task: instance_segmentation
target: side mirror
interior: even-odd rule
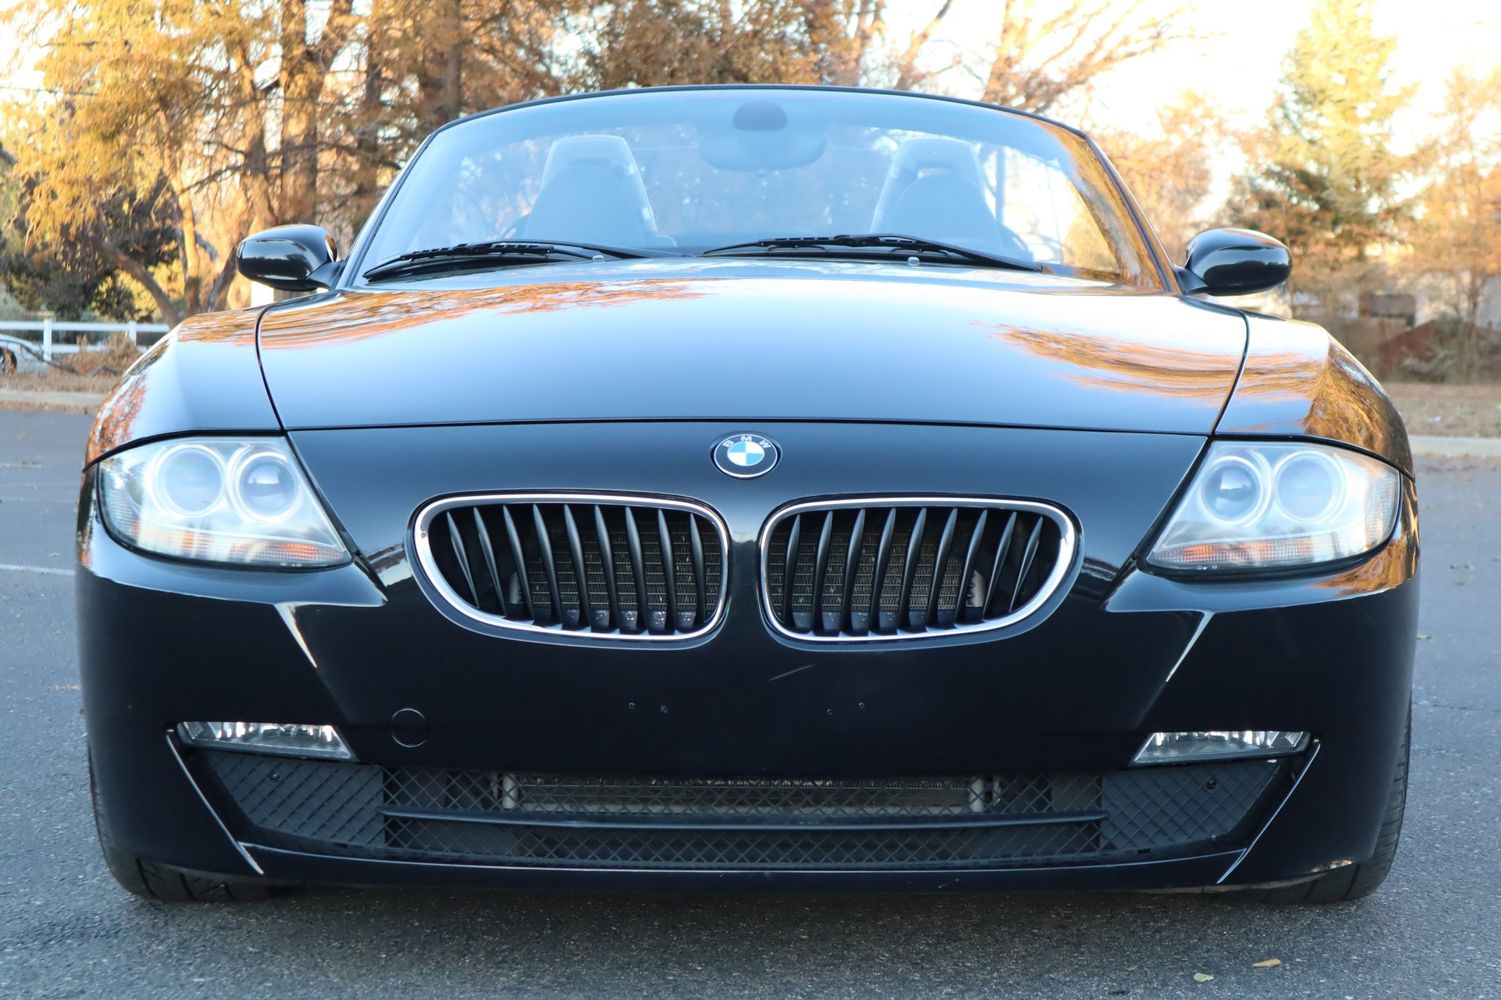
[[[308,225],[286,225],[262,231],[243,240],[237,251],[237,269],[248,279],[285,291],[309,291],[330,287],[336,279],[342,266],[337,260],[337,248],[326,232],[319,227]]]
[[[1267,290],[1285,282],[1291,273],[1291,261],[1287,247],[1274,238],[1252,230],[1227,228],[1207,231],[1194,238],[1188,245],[1185,265],[1177,270],[1185,292],[1215,295],[1243,295]]]

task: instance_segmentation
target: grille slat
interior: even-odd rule
[[[958,582],[962,599],[956,601],[953,607],[949,609],[940,608],[937,617],[937,622],[942,628],[954,625],[966,599],[970,596],[971,581],[980,544],[984,537],[986,525],[991,511],[981,510],[970,535]]]
[[[994,605],[995,597],[1000,590],[999,586],[1006,557],[1011,547],[1018,516],[1016,512],[1011,512],[996,548],[991,573],[988,579],[982,606],[984,614],[989,614]]]
[[[697,522],[689,518],[688,532],[696,598],[696,615],[694,624],[701,625],[705,622],[705,613],[707,609],[706,575],[705,560],[702,541]]]
[[[1067,516],[1056,508],[1032,501],[932,498],[830,500],[798,504],[774,514],[763,533],[762,598],[774,623],[787,634],[809,639],[888,639],[1001,627],[1037,610],[1062,582],[1073,562],[1076,535]],[[878,539],[866,528],[879,518],[882,524]]]
[[[469,617],[499,626],[593,635],[608,638],[673,638],[700,632],[716,622],[724,602],[727,536],[722,520],[707,508],[686,501],[569,494],[502,494],[438,501],[419,513],[417,536],[418,563],[440,599]]]
[[[446,512],[445,517],[450,533],[450,538],[457,564],[461,571],[462,577],[474,602],[479,604],[479,598],[463,539],[456,526],[452,512]]]
[[[535,537],[543,568],[551,610],[551,623],[564,622],[564,608],[555,558],[549,528],[543,516],[539,505],[533,504],[531,508],[536,533]]]
[[[608,628],[608,620],[601,620],[596,626],[589,597],[588,577],[584,552],[578,529],[570,505],[566,504],[561,506],[569,553],[574,569],[579,602],[581,623],[602,628]]]
[[[843,601],[841,609],[841,620],[847,620],[849,630],[855,631],[854,594],[858,567],[864,543],[864,533],[867,511],[862,508],[857,511],[846,556]]]
[[[610,532],[601,505],[595,504],[593,509],[597,542],[600,548],[602,573],[606,586],[610,612],[615,622],[625,621],[616,580],[613,549],[610,539]]]
[[[874,563],[868,615],[865,621],[858,627],[852,627],[852,632],[858,636],[873,628],[879,628],[880,612],[880,601],[883,590],[887,568],[894,542],[897,519],[897,510],[894,506],[888,513],[878,546]]]
[[[959,507],[951,509],[941,534],[930,582],[928,603],[922,615],[922,624],[933,624],[936,619],[936,612],[940,604],[940,596],[942,583],[945,576],[959,515]],[[916,627],[919,623],[914,619],[911,626]],[[958,607],[960,602],[956,599],[953,606]],[[962,577],[959,583],[962,589]]]
[[[1026,587],[1037,553],[1044,522],[1040,520],[1032,526],[1021,561],[1020,568],[1016,576],[1017,584],[1012,593],[1008,611],[1014,611],[1019,601],[1026,592]]]
[[[913,587],[924,548],[928,511],[925,507],[919,509],[915,523],[908,537],[903,565],[900,595],[892,616],[897,623],[906,623],[906,627],[911,627],[911,620],[915,615],[912,605],[912,595]]]
[[[639,532],[634,513],[629,507],[624,512],[628,549],[637,607],[637,616],[634,622],[627,623],[632,630],[641,630],[649,620],[649,611],[646,584],[646,571]]]
[[[518,587],[528,618],[536,620],[537,616],[531,595],[531,587],[526,569],[527,562],[516,524],[508,507],[502,506],[501,510],[511,555],[517,576]],[[502,614],[506,614],[506,608],[502,606]]]
[[[800,558],[801,515],[796,515],[793,520],[786,543],[784,564],[786,568],[786,575],[790,578],[795,576]],[[785,590],[782,600],[782,616],[784,621],[791,621],[793,612],[793,599],[796,588],[789,586]]]
[[[667,524],[665,512],[659,508],[656,512],[660,553],[662,561],[664,578],[664,594],[666,602],[668,626],[674,628],[679,627],[679,618],[676,579],[676,566],[669,528]],[[691,620],[686,627],[692,628]]]
[[[483,517],[479,508],[471,508],[476,529],[475,533],[479,540],[492,588],[504,614],[506,606],[506,595],[498,570],[493,547],[489,532],[483,521]]]

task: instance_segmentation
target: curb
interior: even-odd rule
[[[0,389],[0,406],[7,404],[20,404],[28,406],[50,406],[92,412],[98,409],[104,399],[104,395],[99,393],[68,391],[45,391]]]
[[[1428,458],[1437,457],[1464,457],[1501,458],[1501,438],[1415,436],[1410,438],[1411,450],[1415,456]]]

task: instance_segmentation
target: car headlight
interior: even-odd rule
[[[1400,494],[1400,472],[1378,460],[1343,449],[1311,444],[1261,444],[1221,442],[1213,444],[1192,483],[1146,558],[1147,565],[1171,571],[1241,572],[1295,568],[1350,559],[1372,551],[1389,537],[1395,524]]]
[[[141,550],[179,558],[258,567],[321,567],[344,562],[349,555],[309,486],[285,442],[278,439],[193,438],[159,442],[129,449],[101,461],[97,479],[105,525],[121,540]]]

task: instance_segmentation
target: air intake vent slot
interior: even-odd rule
[[[702,633],[717,623],[723,603],[727,533],[720,518],[706,507],[677,500],[589,495],[526,494],[467,497],[435,502],[419,513],[416,535],[418,561],[441,598],[468,617],[504,627],[620,638],[679,638]]]
[[[831,501],[795,505],[775,514],[762,535],[763,601],[773,622],[785,633],[808,639],[892,639],[1004,626],[1036,612],[1062,581],[1073,561],[1075,534],[1070,520],[1058,509],[1034,502],[904,498]]]

